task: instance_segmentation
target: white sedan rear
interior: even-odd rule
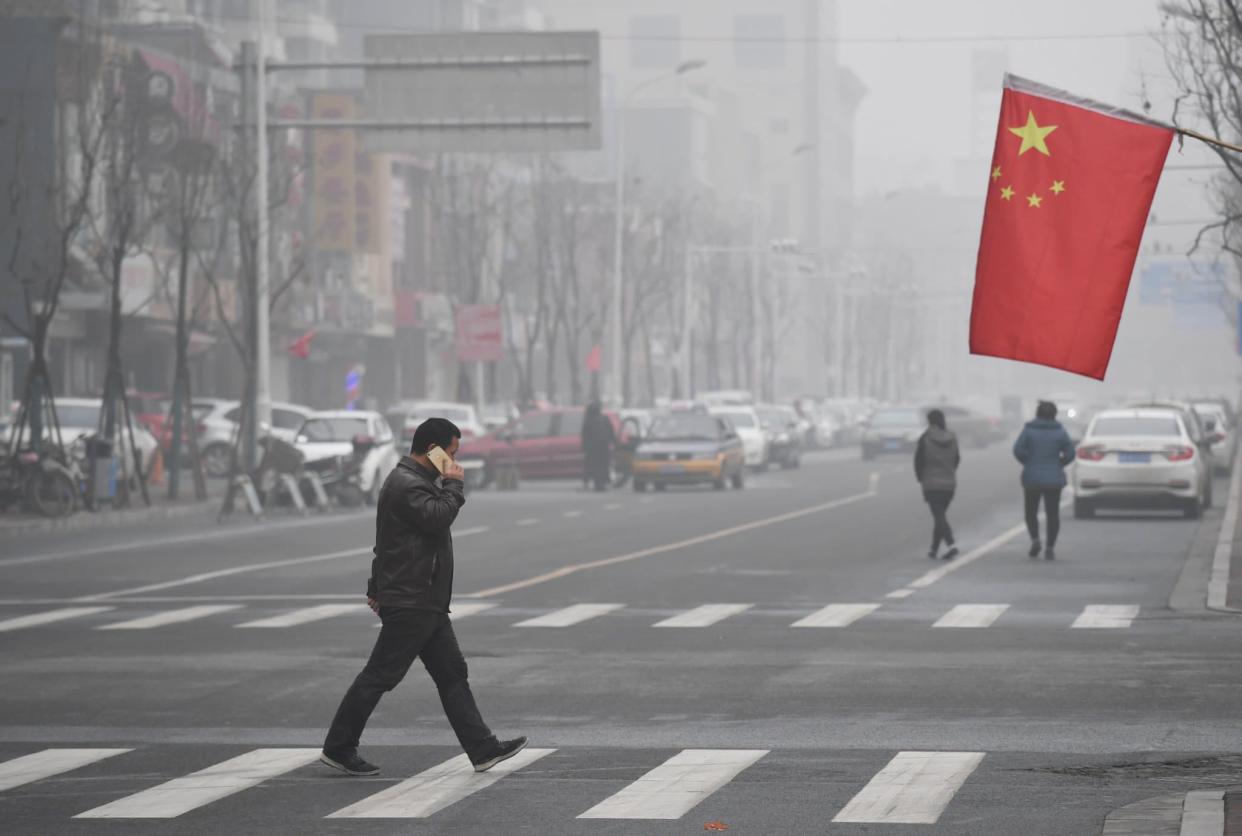
[[[1092,420],[1080,444],[1074,469],[1075,515],[1080,518],[1091,517],[1098,508],[1168,508],[1181,510],[1188,517],[1198,517],[1212,501],[1210,463],[1192,439],[1179,411],[1147,408],[1102,411]]]
[[[758,413],[753,407],[744,405],[713,407],[709,409],[710,414],[726,419],[736,432],[743,444],[746,465],[753,469],[762,469],[767,467],[769,455],[768,439],[763,429]]]

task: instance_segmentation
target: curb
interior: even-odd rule
[[[166,506],[100,512],[80,511],[62,519],[28,519],[0,520],[0,534],[76,530],[123,526],[152,521],[200,516],[210,520],[219,504],[219,499],[209,499],[204,501]]]
[[[1238,465],[1242,457],[1242,447],[1233,463],[1229,494],[1223,520],[1213,558],[1207,589],[1206,608],[1213,611],[1228,613],[1242,613],[1242,609],[1230,607],[1227,604],[1233,557],[1239,512],[1240,492],[1242,488],[1242,466]]]

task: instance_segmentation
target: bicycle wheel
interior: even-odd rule
[[[29,493],[31,503],[37,512],[49,518],[57,518],[69,515],[75,511],[77,506],[77,490],[71,479],[60,471],[40,469],[30,476]]]

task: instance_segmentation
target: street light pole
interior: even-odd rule
[[[614,194],[614,252],[611,314],[610,387],[612,396],[619,405],[623,399],[622,368],[622,323],[624,252],[624,232],[626,163],[625,148],[625,115],[630,103],[639,92],[655,84],[687,73],[705,66],[705,61],[691,60],[678,65],[672,72],[658,76],[636,86],[625,96],[617,110],[616,131],[616,180]]]
[[[267,91],[265,0],[261,0],[258,6],[260,27],[256,53],[255,85],[256,115],[256,180],[255,189],[257,238],[255,271],[257,288],[256,299],[256,395],[254,425],[259,432],[263,432],[265,425],[270,427],[271,413],[270,346],[269,298],[270,293],[269,274],[268,140],[267,133]]]

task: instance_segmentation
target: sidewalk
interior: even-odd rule
[[[174,501],[167,500],[167,484],[148,486],[151,503],[150,507],[144,506],[140,493],[131,497],[131,507],[124,509],[105,508],[97,511],[81,509],[64,518],[50,519],[35,514],[7,512],[0,515],[0,534],[47,531],[64,531],[132,525],[159,520],[199,517],[204,520],[213,519],[220,507],[225,492],[225,479],[211,479],[207,480],[207,500],[195,500],[192,476],[187,472],[182,475],[180,489],[181,499]]]

